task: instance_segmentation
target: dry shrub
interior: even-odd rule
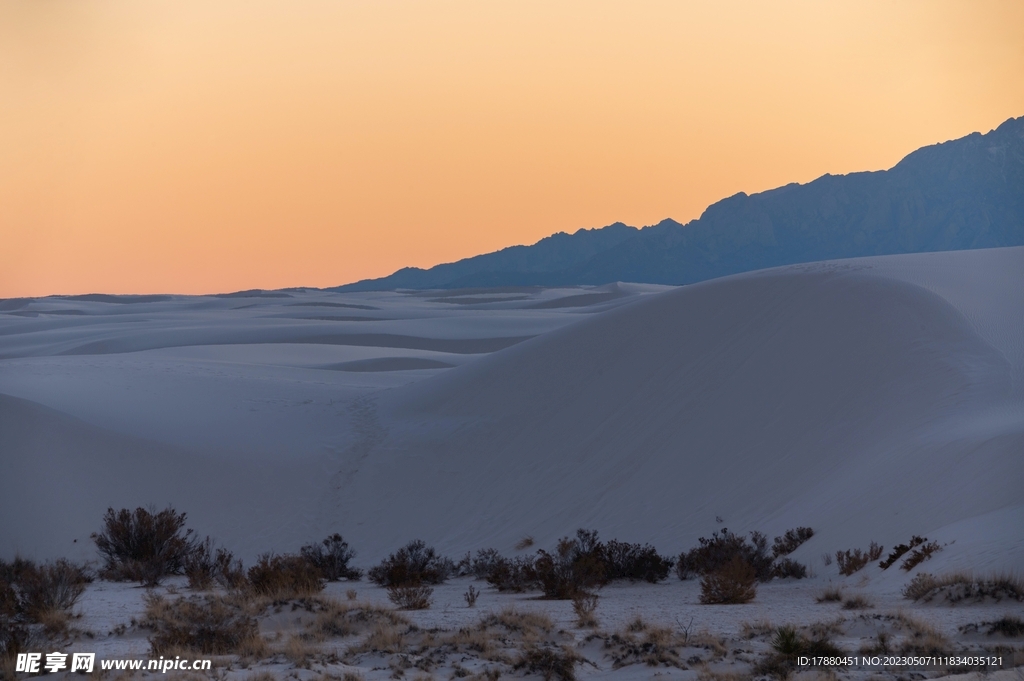
[[[914,548],[925,543],[928,540],[914,534],[908,544],[899,544],[895,546],[886,559],[879,563],[879,567],[884,570],[887,569],[905,554]]]
[[[679,655],[679,649],[686,645],[685,637],[668,628],[650,626],[640,621],[630,625],[625,632],[617,633],[605,639],[604,645],[615,669],[634,664],[643,664],[649,666],[665,666],[687,669]]]
[[[288,660],[296,667],[309,669],[311,659],[319,652],[318,648],[302,638],[304,637],[292,635],[288,639],[281,651]]]
[[[582,628],[592,628],[598,626],[598,621],[595,614],[599,599],[597,594],[584,592],[580,592],[572,599],[572,606],[577,619],[578,626]]]
[[[21,573],[14,585],[19,593],[25,615],[31,620],[38,621],[41,613],[69,611],[84,592],[86,584],[93,580],[85,568],[63,559],[40,565],[29,564]]]
[[[249,587],[255,594],[277,600],[287,600],[311,596],[323,590],[324,584],[320,571],[302,556],[263,554],[247,573]]]
[[[929,559],[936,552],[941,551],[943,547],[934,541],[919,546],[911,551],[910,555],[905,559],[901,565],[901,569],[908,572],[922,562]]]
[[[165,576],[183,574],[186,559],[198,546],[198,542],[191,538],[192,530],[184,528],[186,513],[177,513],[172,507],[156,513],[139,507],[134,512],[124,509],[116,511],[109,507],[103,519],[103,531],[91,535],[104,561],[100,577],[117,581],[138,581],[148,586],[156,586]]]
[[[789,555],[814,535],[813,529],[809,527],[800,527],[788,530],[782,537],[775,537],[772,548],[773,558],[777,558]]]
[[[842,608],[848,610],[868,609],[874,606],[863,596],[855,596],[844,600]]]
[[[428,547],[422,540],[414,540],[368,571],[368,578],[378,585],[386,587],[397,586],[417,586],[423,584],[442,584],[455,570],[455,564],[448,558],[437,555],[433,547]]]
[[[396,586],[387,587],[388,599],[402,610],[417,610],[428,609],[431,604],[431,597],[433,592],[433,588],[425,586]]]
[[[256,619],[247,613],[239,601],[229,597],[210,595],[172,600],[151,594],[146,600],[146,615],[143,625],[154,632],[149,639],[152,657],[183,650],[206,655],[237,654],[253,657],[262,657],[266,652],[266,642],[260,637]]]
[[[952,604],[970,600],[978,602],[990,599],[997,601],[1008,600],[1024,601],[1024,580],[1012,574],[995,575],[987,578],[974,577],[966,573],[953,573],[937,577],[927,573],[918,573],[903,590],[904,597],[911,600],[929,602],[939,597]]]
[[[349,650],[353,653],[400,653],[404,648],[405,634],[410,628],[396,626],[383,622],[376,622],[372,627],[368,636],[361,642]]]
[[[515,550],[521,551],[531,547],[535,544],[534,539],[532,536],[527,535],[518,541],[515,545]]]
[[[505,560],[497,550],[493,548],[487,548],[478,550],[475,557],[469,561],[469,572],[477,579],[486,579],[501,561]]]
[[[349,589],[345,592],[347,600],[353,601],[357,599],[358,594],[355,589]]]
[[[555,628],[552,621],[546,614],[538,612],[523,612],[510,607],[496,614],[488,614],[481,619],[480,624],[483,628],[501,627],[512,633],[520,633],[530,635],[539,635],[550,632]]]
[[[896,628],[909,632],[896,648],[898,652],[905,654],[937,655],[950,650],[950,643],[948,639],[931,626],[904,613],[898,613],[895,618]]]
[[[777,627],[768,620],[763,620],[751,623],[746,621],[742,622],[740,631],[742,638],[749,640],[759,637],[766,636],[774,632]]]
[[[749,602],[755,598],[757,577],[754,568],[739,555],[734,555],[730,561],[716,571],[705,575],[701,581],[701,589],[700,602],[706,604],[740,604]]]
[[[468,589],[464,594],[464,598],[467,603],[467,607],[475,607],[476,602],[480,594],[480,592],[471,584]]]
[[[673,559],[659,555],[653,545],[645,544],[621,542],[614,539],[603,545],[605,568],[605,578],[609,581],[621,580],[642,581],[656,583],[665,579],[674,565]]]
[[[737,557],[754,569],[756,578],[763,582],[771,580],[773,557],[768,553],[767,538],[759,532],[751,532],[749,538],[732,533],[726,527],[713,533],[711,538],[699,537],[699,546],[681,554],[676,561],[676,572],[678,577],[685,580],[694,575],[707,575],[718,571]]]
[[[820,603],[827,602],[841,602],[843,599],[843,590],[841,586],[835,585],[830,585],[816,597],[816,602]]]
[[[517,671],[524,669],[529,673],[541,674],[546,681],[557,679],[561,681],[575,681],[575,667],[584,660],[567,646],[531,646],[527,647],[513,664],[513,669]]]
[[[184,561],[184,572],[188,579],[189,588],[195,590],[208,590],[215,582],[228,589],[235,589],[242,588],[248,581],[241,561],[234,558],[233,553],[223,548],[218,548],[214,551],[211,538],[207,537],[203,542],[199,543]]]
[[[523,556],[510,559],[498,556],[485,575],[486,581],[493,586],[500,592],[507,592],[520,593],[541,587],[534,565],[533,558]]]
[[[349,562],[354,558],[355,553],[339,533],[335,533],[318,544],[310,544],[303,546],[300,550],[300,554],[309,562],[319,569],[324,579],[328,581],[338,581],[342,579],[355,581],[361,579],[362,571],[349,566]]]
[[[546,597],[564,600],[572,599],[580,592],[604,585],[607,581],[604,545],[598,540],[597,532],[579,529],[575,538],[564,538],[560,540],[554,553],[550,553],[540,550],[534,564],[534,569]]]
[[[802,579],[807,577],[807,567],[793,559],[785,558],[775,562],[772,567],[772,578],[785,578]]]
[[[1024,636],[1024,621],[1019,617],[1009,615],[1005,615],[997,621],[982,623],[990,627],[986,633],[989,635],[1001,634],[1007,637],[1019,637]]]
[[[344,603],[326,598],[317,598],[312,601],[315,616],[306,628],[306,636],[318,641],[334,637],[342,638],[366,631],[378,624],[396,627],[409,627],[409,622],[405,617],[394,611],[383,607],[366,604]]]
[[[863,568],[868,562],[879,559],[884,548],[872,541],[867,552],[857,549],[842,551],[837,551],[835,555],[836,561],[840,574],[847,576],[851,575]]]
[[[763,657],[755,667],[755,673],[783,679],[788,677],[796,667],[796,658],[800,656],[817,657],[836,657],[845,655],[822,630],[815,632],[811,630],[812,636],[809,638],[792,626],[784,626],[777,629],[771,643],[772,651]]]

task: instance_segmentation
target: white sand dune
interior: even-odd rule
[[[169,503],[189,512],[194,526],[249,557],[262,550],[292,550],[329,532],[342,531],[367,563],[417,536],[452,554],[490,545],[505,551],[526,534],[543,546],[581,526],[676,553],[719,527],[775,533],[808,524],[819,532],[795,557],[801,560],[875,540],[888,546],[920,533],[948,544],[927,568],[1024,569],[1024,248],[860,259],[780,268],[663,291],[628,285],[591,291],[462,292],[471,302],[449,303],[440,295],[301,293],[282,298],[165,300],[129,305],[63,299],[33,303],[14,312],[40,312],[38,319],[0,314],[0,392],[32,401],[1,402],[0,456],[6,471],[0,513],[26,519],[0,528],[0,553],[66,554],[67,541],[95,529],[102,509],[116,504]],[[386,321],[355,322],[297,319],[328,304],[369,306]],[[74,476],[83,481],[102,475],[121,484],[82,484],[65,498],[47,491],[47,472],[71,463]],[[395,371],[330,371],[351,361]],[[433,340],[437,345],[395,345],[394,336]],[[45,316],[45,307],[83,310],[83,315]],[[444,342],[478,343],[472,355]],[[45,441],[41,431],[65,433]]]

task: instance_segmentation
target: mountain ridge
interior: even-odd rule
[[[605,227],[556,233],[531,245],[514,246],[426,269],[406,267],[386,277],[365,280],[328,289],[338,291],[520,286],[599,285],[620,281],[679,285],[770,267],[830,259],[1024,245],[1024,117],[1009,119],[987,134],[978,133],[917,149],[887,170],[824,175],[806,184],[792,183],[754,194],[738,193],[709,205],[698,219],[682,224],[670,218],[640,229],[618,222]]]

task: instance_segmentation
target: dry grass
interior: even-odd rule
[[[338,601],[326,598],[319,598],[314,600],[315,617],[306,627],[305,635],[315,641],[323,641],[329,638],[342,638],[363,633],[379,623],[389,626],[410,628],[411,624],[405,617],[395,611],[374,605]]]
[[[938,598],[954,604],[964,601],[982,602],[988,600],[1000,601],[1005,600],[1024,601],[1024,579],[1012,573],[999,574],[988,577],[975,577],[965,572],[957,572],[935,577],[927,573],[919,573],[903,590],[904,597],[911,600],[929,602]]]
[[[560,681],[575,681],[575,667],[584,660],[568,646],[528,646],[512,665],[514,670],[524,669],[529,673],[541,674],[546,681],[551,681],[556,678]]]
[[[769,635],[776,629],[775,625],[769,620],[765,619],[751,623],[746,621],[742,622],[740,631],[742,638],[748,640]]]
[[[582,592],[573,597],[572,606],[577,619],[577,625],[582,628],[594,628],[598,626],[598,621],[595,613],[598,603],[599,598],[597,594]]]
[[[266,643],[259,635],[257,622],[238,600],[230,597],[209,595],[202,597],[181,598],[174,600],[169,600],[159,596],[147,597],[145,618],[143,626],[152,630],[150,641],[152,655],[164,655],[173,650],[181,650],[208,655],[237,654],[246,657],[262,658],[266,653]]]
[[[893,628],[898,631],[905,632],[904,639],[894,648],[899,652],[905,654],[916,654],[931,655],[938,654],[951,649],[950,641],[930,625],[905,613],[901,612],[895,615]]]
[[[828,602],[840,602],[844,599],[842,586],[834,585],[832,586],[826,587],[824,591],[816,597],[815,601],[819,603]]]
[[[404,610],[417,610],[428,609],[431,604],[431,598],[433,591],[432,587],[422,586],[404,586],[392,585],[387,588],[388,599],[397,606]]]
[[[873,604],[866,598],[858,595],[846,599],[843,603],[843,609],[848,610],[853,610],[868,609],[873,607]]]
[[[481,626],[486,627],[501,627],[512,633],[521,633],[525,635],[540,636],[551,632],[554,628],[553,622],[546,614],[537,612],[525,612],[509,607],[496,614],[489,614],[481,619]]]
[[[301,636],[294,635],[289,637],[284,645],[279,651],[287,659],[296,667],[308,669],[312,660],[320,651],[319,647],[306,640]]]
[[[533,537],[528,535],[519,540],[515,545],[515,549],[518,551],[524,550],[533,546],[535,542]]]
[[[613,634],[604,640],[604,647],[612,661],[613,667],[618,668],[634,664],[643,664],[647,666],[662,666],[686,669],[680,654],[680,649],[688,645],[685,636],[667,627],[650,626],[638,620],[630,624],[625,631]]]

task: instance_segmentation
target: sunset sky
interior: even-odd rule
[[[1024,2],[945,1],[627,2],[451,2],[368,0],[1,0],[0,10],[0,297],[82,293],[212,292],[294,286],[330,286],[385,274],[407,265],[424,267],[544,237],[621,221],[641,227],[669,216],[685,223],[721,197],[834,174],[888,168],[917,147],[996,127],[1007,118],[1024,115]]]

